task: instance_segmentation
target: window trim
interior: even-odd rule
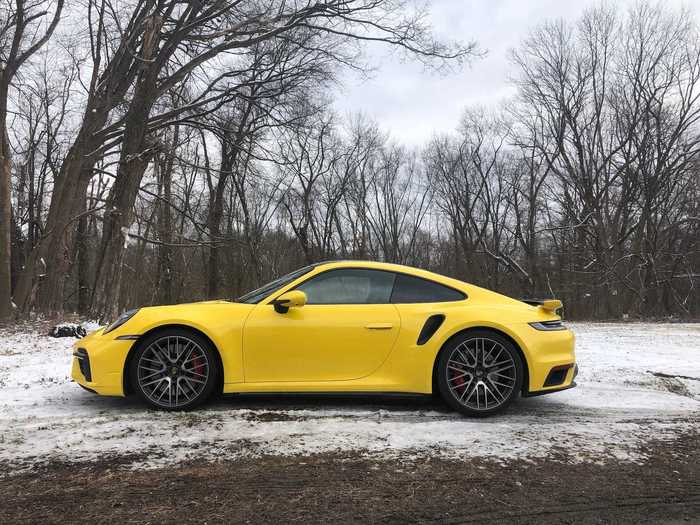
[[[367,267],[359,266],[344,266],[327,269],[309,276],[306,273],[299,278],[308,277],[280,294],[277,295],[265,304],[272,305],[277,298],[283,294],[296,289],[305,283],[317,277],[330,272],[342,270],[366,270],[380,272],[391,273],[396,276],[403,275],[411,277],[442,286],[460,294],[462,298],[457,300],[449,301],[437,301],[405,302],[396,302],[392,301],[396,279],[394,281],[388,303],[381,303],[308,303],[309,306],[329,306],[346,305],[350,306],[365,305],[383,305],[390,304],[394,305],[417,304],[430,304],[455,303],[469,299],[468,293],[453,287],[422,276],[417,276],[406,272]]]

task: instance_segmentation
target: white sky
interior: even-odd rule
[[[377,120],[382,129],[389,132],[392,138],[410,146],[421,146],[434,134],[454,130],[465,107],[476,104],[494,105],[513,93],[508,81],[509,73],[508,51],[517,46],[531,28],[548,19],[561,18],[575,21],[585,8],[600,4],[595,0],[430,0],[433,25],[437,33],[453,40],[475,41],[489,54],[455,73],[444,75],[427,72],[419,63],[403,62],[382,47],[372,46],[367,49],[369,61],[376,69],[369,80],[351,72],[346,73],[343,78],[344,87],[335,96],[334,106],[340,114],[363,112]],[[698,11],[700,0],[662,0],[666,4],[678,8],[686,6]],[[633,0],[619,0],[618,4],[626,7]]]

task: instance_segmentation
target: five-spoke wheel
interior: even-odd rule
[[[470,415],[487,415],[505,408],[521,389],[523,378],[523,366],[519,355],[511,342],[496,333],[480,330],[475,330],[458,336],[449,342],[440,355],[439,366],[439,385],[442,396],[449,404],[461,412]]]
[[[131,384],[143,400],[154,407],[173,410],[192,408],[206,400],[212,393],[218,377],[218,363],[208,341],[194,333],[184,330],[172,329],[165,332],[156,333],[140,343],[131,362]]]

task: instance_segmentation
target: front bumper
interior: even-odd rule
[[[92,375],[89,358],[89,354],[87,352],[84,348],[79,348],[73,352],[74,364],[77,362],[78,368],[83,379],[87,382],[92,382]]]
[[[124,383],[123,372],[127,356],[134,341],[117,340],[111,337],[100,335],[103,331],[99,330],[78,341],[73,345],[73,356],[71,376],[75,382],[87,389],[101,395],[112,396],[124,396]]]

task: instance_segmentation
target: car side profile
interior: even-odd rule
[[[561,306],[561,301],[520,301],[464,282],[427,271],[394,264],[359,261],[336,261],[316,264],[299,269],[233,301],[212,301],[166,306],[146,307],[123,313],[117,320],[74,343],[72,378],[83,387],[100,395],[121,396],[135,394],[152,407],[168,410],[192,409],[206,401],[215,391],[226,393],[439,393],[451,407],[467,415],[488,415],[502,410],[519,395],[527,397],[575,387],[576,366],[573,333],[564,326],[556,312]]]

